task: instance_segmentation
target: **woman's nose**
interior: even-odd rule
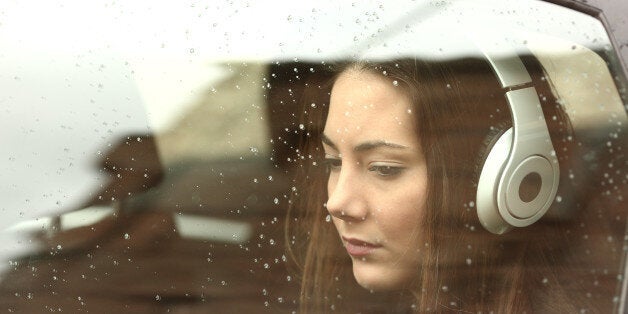
[[[339,172],[331,172],[328,181],[328,194],[327,209],[331,216],[350,222],[355,221],[361,221],[366,219],[368,212],[366,199],[367,195],[364,190],[364,187],[355,170],[347,170],[343,167]]]

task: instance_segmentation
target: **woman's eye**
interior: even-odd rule
[[[326,158],[323,163],[325,166],[328,172],[338,171],[341,167],[342,163],[341,159],[335,158]]]
[[[380,176],[387,177],[394,176],[400,174],[404,168],[402,167],[384,165],[381,165],[377,166],[372,166],[367,170],[374,172],[378,175]]]

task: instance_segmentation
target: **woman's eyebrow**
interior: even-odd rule
[[[383,147],[399,149],[405,149],[409,148],[409,147],[399,144],[389,142],[381,140],[376,140],[378,141],[371,141],[362,143],[358,145],[354,148],[354,151],[359,152],[376,149],[376,148]]]
[[[398,149],[405,149],[410,148],[404,145],[389,142],[382,140],[378,140],[374,141],[369,141],[361,143],[352,149],[357,152],[361,152],[375,149],[381,147],[393,148]],[[323,143],[336,150],[337,150],[337,146],[334,143],[329,137],[322,133],[321,138],[322,143]]]
[[[330,138],[323,133],[321,136],[321,140],[323,144],[325,144],[330,147],[334,149],[335,150],[337,150],[337,147]]]

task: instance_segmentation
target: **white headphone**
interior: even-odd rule
[[[476,196],[477,213],[482,226],[492,233],[501,234],[514,227],[523,227],[528,226],[539,220],[547,211],[555,198],[559,183],[559,166],[542,110],[538,95],[533,85],[532,80],[522,61],[514,50],[506,55],[494,53],[480,47],[490,63],[504,90],[512,118],[513,126],[501,135],[492,147],[481,169]]]

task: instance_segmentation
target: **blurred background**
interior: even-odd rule
[[[328,0],[311,6],[284,1],[260,4],[241,1],[201,3],[189,1],[174,4],[62,1],[5,1],[0,7],[0,200],[0,311],[29,313],[44,312],[164,312],[175,313],[255,311],[288,312],[295,310],[299,286],[294,271],[287,268],[283,225],[293,183],[298,144],[308,133],[318,131],[322,125],[302,123],[300,114],[327,101],[330,62],[366,57],[390,58],[402,55],[455,58],[474,54],[465,32],[469,29],[482,33],[498,24],[502,33],[525,39],[542,38],[537,47],[556,76],[556,87],[571,91],[566,95],[579,139],[589,152],[581,159],[597,173],[586,182],[599,188],[600,196],[588,205],[612,228],[585,236],[595,239],[582,248],[604,261],[586,270],[593,275],[589,297],[601,299],[609,310],[621,311],[626,245],[626,162],[625,155],[626,95],[625,66],[627,35],[624,1],[599,1],[588,3],[601,8],[608,19],[574,1],[559,1],[565,7],[542,1],[477,1],[471,5],[462,1],[412,1],[389,3],[338,4]],[[562,51],[582,51],[567,58]],[[571,8],[592,12],[594,18]]]

